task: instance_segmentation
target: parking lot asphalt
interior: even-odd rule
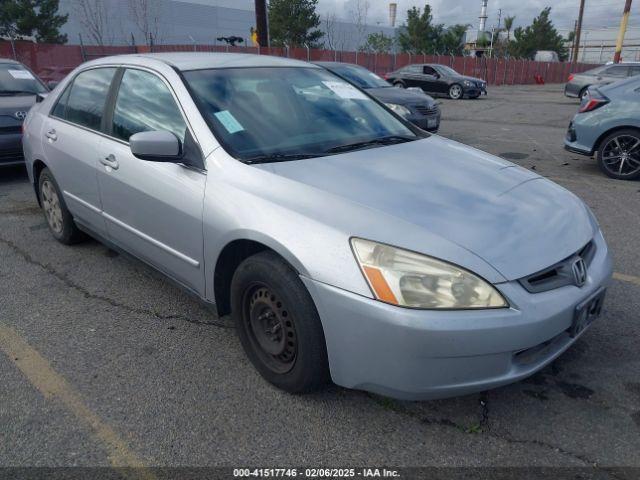
[[[609,291],[604,314],[576,344],[549,367],[525,381],[494,390],[458,398],[424,402],[403,402],[332,386],[322,393],[295,397],[276,390],[261,379],[245,357],[227,318],[217,319],[213,313],[139,261],[114,252],[93,240],[70,248],[57,243],[49,233],[23,168],[0,170],[0,466],[93,466],[97,465],[198,466],[539,466],[583,466],[616,478],[630,478],[634,474],[609,470],[616,466],[640,466],[640,255],[640,182],[622,182],[604,177],[593,160],[565,152],[561,146],[568,122],[577,109],[577,101],[563,97],[561,85],[493,87],[486,98],[458,101],[442,100],[442,135],[503,157],[558,182],[584,199],[596,213],[614,256],[616,278]]]

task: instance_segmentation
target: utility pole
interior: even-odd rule
[[[576,19],[574,22],[573,37],[573,39],[571,47],[571,54],[570,59],[572,63],[573,61],[575,56],[576,42],[575,42],[577,30],[577,25],[578,21]]]
[[[628,21],[632,0],[626,0],[622,19],[620,24],[620,28],[619,33],[617,38],[616,47],[614,58],[614,63],[619,63],[621,59],[621,54],[623,43]]]
[[[582,26],[585,2],[585,0],[580,0],[580,4],[579,15],[576,29],[576,33],[574,41],[575,43],[575,47],[573,61],[572,63],[577,63],[579,54],[580,43],[580,39]]]
[[[260,47],[270,47],[268,26],[267,9],[266,0],[255,0],[255,9],[256,21],[257,37],[258,43]]]

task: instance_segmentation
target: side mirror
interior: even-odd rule
[[[166,131],[146,131],[137,133],[131,136],[129,140],[130,148],[133,155],[143,160],[149,161],[174,163],[180,161],[182,157],[180,140],[173,133]]]
[[[46,98],[48,96],[49,92],[44,92],[36,94],[36,103],[40,103],[43,102]]]
[[[49,90],[52,90],[61,82],[57,81],[48,81],[47,84],[47,88],[48,86]]]

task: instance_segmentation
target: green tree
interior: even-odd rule
[[[458,55],[462,54],[463,48],[463,41],[468,25],[459,24],[453,25],[447,28],[442,24],[434,24],[432,14],[431,7],[427,4],[422,12],[419,7],[413,7],[407,11],[407,21],[399,30],[398,43],[402,52],[416,54],[451,54]]]
[[[316,28],[321,24],[320,16],[316,13],[316,8],[318,0],[270,0],[268,8],[271,43],[276,46],[305,47],[316,48],[321,46],[320,39],[323,37],[324,33]]]
[[[400,48],[403,52],[415,54],[424,54],[433,52],[432,34],[433,34],[431,7],[427,4],[422,12],[420,8],[415,6],[407,11],[407,22],[399,29],[398,40]]]
[[[440,53],[458,55],[462,55],[464,47],[464,37],[469,26],[470,25],[455,24],[442,31],[438,38],[437,45],[437,49]]]
[[[367,37],[366,43],[360,50],[365,52],[384,53],[388,53],[392,50],[394,43],[394,39],[391,37],[386,35],[382,32],[377,33],[370,33]]]
[[[519,27],[514,30],[514,40],[509,46],[510,53],[514,56],[533,59],[537,50],[549,50],[557,52],[559,57],[562,61],[566,60],[568,56],[563,37],[558,33],[550,19],[551,7],[546,7],[533,21],[533,23],[525,28]]]
[[[516,16],[506,16],[504,20],[504,29],[507,33],[507,42],[511,42],[511,32],[513,28],[513,24],[515,20]]]
[[[33,37],[40,43],[64,43],[68,40],[66,34],[61,34],[59,30],[67,21],[69,15],[61,15],[57,14],[59,7],[59,0],[0,0],[0,36],[17,39]]]

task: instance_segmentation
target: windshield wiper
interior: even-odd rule
[[[366,141],[352,143],[333,147],[325,151],[325,153],[339,153],[357,150],[382,145],[391,145],[413,141],[418,139],[418,137],[398,135],[391,135]]]
[[[278,153],[270,154],[261,155],[242,160],[245,164],[250,164],[271,163],[297,160],[321,157],[325,155],[321,154],[309,154],[295,153],[289,154]]]

